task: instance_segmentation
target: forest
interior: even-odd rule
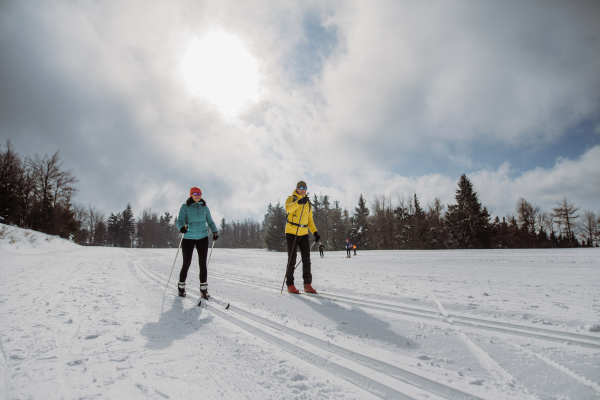
[[[582,211],[566,197],[561,198],[551,210],[544,210],[522,197],[517,200],[514,211],[504,216],[491,217],[467,176],[463,174],[458,181],[454,204],[445,205],[437,198],[426,206],[422,206],[416,193],[407,196],[401,195],[393,199],[385,195],[374,195],[368,204],[362,193],[352,211],[341,207],[339,201],[333,200],[327,195],[314,195],[310,198],[314,220],[326,251],[343,250],[347,238],[360,250],[424,250],[447,249],[598,247],[600,239],[600,217],[592,211]],[[86,206],[75,202],[77,180],[72,170],[64,171],[59,150],[51,156],[18,156],[8,140],[6,146],[0,146],[0,222],[63,237],[82,245],[98,246],[154,248],[178,247],[181,236],[175,226],[176,218],[168,212],[161,213],[148,209],[142,210],[136,217],[130,203],[122,211],[106,215],[91,204]],[[287,216],[284,204],[267,205],[262,222],[251,218],[228,222],[224,217],[219,224],[219,247],[232,248],[265,248],[271,251],[287,251],[284,232]]]

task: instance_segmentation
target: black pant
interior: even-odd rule
[[[287,285],[289,286],[294,284],[294,269],[296,262],[297,248],[300,248],[303,271],[303,278],[304,284],[311,284],[312,282],[309,236],[308,234],[303,236],[297,236],[293,234],[286,233],[286,237],[288,248],[288,265],[286,271],[286,277]]]
[[[324,256],[324,253],[323,248],[319,248],[320,256]]]
[[[182,248],[183,264],[181,269],[179,282],[185,282],[189,268],[191,264],[194,247],[196,248],[199,260],[200,279],[200,283],[204,283],[207,282],[207,267],[208,237],[197,240],[184,238],[182,241]]]
[[[351,256],[351,248],[347,248],[347,256]]]

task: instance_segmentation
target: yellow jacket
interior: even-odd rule
[[[285,233],[296,234],[299,236],[307,235],[309,230],[313,233],[317,231],[316,227],[313,220],[313,212],[312,205],[308,202],[305,204],[298,204],[297,200],[298,200],[304,196],[301,196],[294,190],[293,194],[287,198],[285,205],[286,211],[288,213]],[[292,225],[292,223],[306,226],[308,227],[298,227],[298,225]],[[300,217],[302,214],[302,219],[300,222]]]

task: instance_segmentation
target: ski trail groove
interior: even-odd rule
[[[535,338],[564,343],[568,341],[572,344],[584,347],[595,348],[600,349],[600,337],[569,332],[564,332],[548,329],[514,324],[506,322],[493,321],[477,318],[464,316],[460,314],[448,314],[441,319],[437,311],[430,311],[422,309],[377,302],[321,292],[317,295],[310,295],[302,293],[300,294],[327,299],[334,301],[357,305],[367,308],[403,315],[407,315],[430,320],[442,321],[446,318],[451,318],[454,324],[486,330],[494,331],[522,336]],[[276,288],[278,291],[280,287],[250,280],[227,276],[227,275],[211,273],[211,277],[235,281],[243,284],[255,286],[261,286],[270,289]]]
[[[229,310],[235,312],[249,320],[272,329],[276,331],[307,343],[327,352],[354,362],[367,368],[428,392],[449,399],[481,399],[476,396],[451,387],[377,359],[352,351],[331,343],[285,326],[240,309],[231,305]],[[223,310],[212,305],[208,301],[207,306],[218,315],[258,336],[269,342],[275,338],[275,345],[297,356],[298,350],[305,351],[299,348],[288,340],[277,338],[261,329],[233,317]],[[158,282],[167,281],[165,277],[144,267],[138,266],[145,269],[147,273],[154,275],[154,280]],[[308,354],[320,361],[317,366],[327,369],[321,357],[312,353]],[[337,364],[337,368],[347,374],[350,370],[352,376],[357,373]],[[361,373],[360,373],[361,378],[358,382],[375,382]],[[306,354],[302,353],[302,359],[306,359]],[[354,375],[352,379],[358,379]],[[243,326],[238,325],[239,321]],[[195,293],[195,289],[190,289]]]
[[[370,392],[379,397],[386,399],[415,399],[395,389],[374,380],[364,375],[322,357],[266,332],[253,326],[218,309],[210,304],[207,304],[207,308],[223,319],[240,328],[254,335],[310,364],[340,377],[352,384]],[[146,269],[138,264],[138,269],[145,269],[146,276],[154,281],[157,286],[166,281],[166,278]],[[432,395],[428,391],[426,395]],[[187,290],[188,293],[193,290]],[[410,388],[412,391],[416,388]],[[175,284],[171,287],[175,288]],[[402,384],[405,382],[398,382]]]
[[[433,291],[430,291],[431,295],[435,303],[437,304],[440,311],[452,328],[461,338],[474,355],[480,362],[483,365],[493,374],[503,380],[506,385],[516,381],[513,376],[512,376],[497,363],[495,362],[493,358],[482,349],[474,343],[455,325],[451,318],[449,318],[447,313],[440,302],[435,295]]]

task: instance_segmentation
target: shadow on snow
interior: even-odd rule
[[[203,310],[201,307],[185,308],[183,304],[183,299],[177,298],[173,303],[172,307],[162,314],[157,322],[149,322],[144,325],[140,332],[148,341],[144,347],[156,350],[164,349],[170,347],[174,341],[180,340],[191,334],[195,333],[205,325],[211,322],[214,317],[212,315],[200,320]]]

